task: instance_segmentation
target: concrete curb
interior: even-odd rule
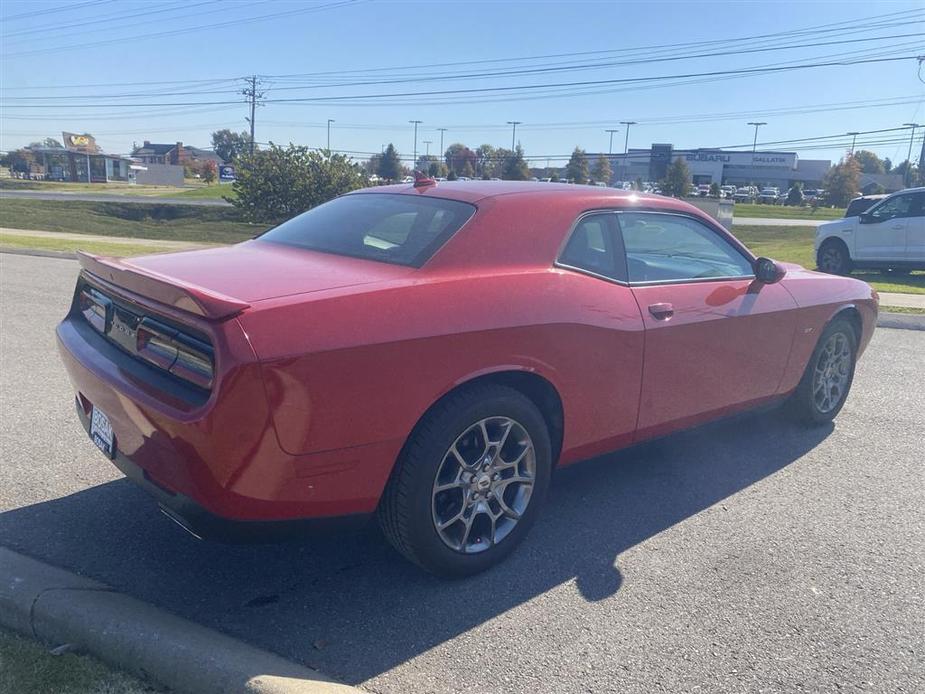
[[[76,253],[68,251],[58,251],[8,247],[0,247],[0,253],[4,253],[16,255],[23,255],[43,257],[58,258],[76,260]]]
[[[116,591],[102,584],[47,565],[4,548],[0,548],[0,625],[50,645],[71,644],[118,668],[176,691],[192,694],[360,694],[361,690],[335,682],[320,673],[168,613]]]
[[[899,329],[925,331],[925,315],[896,313],[891,313],[887,310],[879,313],[876,327]]]

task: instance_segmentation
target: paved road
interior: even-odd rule
[[[171,204],[201,206],[214,206],[227,207],[232,206],[223,200],[174,197],[162,197],[138,195],[125,195],[117,194],[70,192],[56,192],[29,190],[2,190],[0,194],[0,198],[20,198],[59,201],[78,201],[157,204]]]
[[[838,220],[818,219],[786,219],[764,218],[733,217],[733,226],[740,225],[767,226],[779,226],[794,227],[798,226],[807,227],[816,227],[824,223]]]
[[[925,425],[925,332],[880,330],[858,370],[855,389],[835,426],[805,431],[768,414],[717,424],[637,450],[587,463],[558,474],[546,512],[523,547],[505,565],[474,579],[445,583],[420,573],[391,552],[377,532],[279,545],[232,547],[196,542],[159,515],[143,494],[120,478],[87,440],[72,414],[72,396],[53,346],[52,328],[67,306],[76,266],[72,261],[0,255],[2,286],[0,544],[104,581],[140,598],[381,693],[718,692],[925,692],[925,466],[921,452]]]

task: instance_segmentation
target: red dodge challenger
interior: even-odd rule
[[[60,351],[76,393],[76,410],[91,438],[119,469],[153,495],[166,515],[199,537],[236,538],[290,525],[310,526],[377,514],[385,534],[401,553],[427,570],[444,575],[472,574],[497,563],[523,539],[541,509],[552,469],[749,408],[787,399],[789,411],[809,424],[832,420],[846,400],[856,365],[874,330],[879,298],[867,284],[757,257],[707,215],[679,200],[583,186],[492,182],[435,183],[425,178],[412,184],[355,191],[295,217],[256,238],[233,246],[120,260],[84,255],[71,309],[57,331]]]

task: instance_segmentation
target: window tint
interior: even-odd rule
[[[914,197],[911,193],[892,197],[885,200],[870,211],[870,216],[877,221],[883,221],[899,217],[906,217],[913,216],[913,207]]]
[[[404,265],[421,266],[475,213],[475,207],[469,204],[446,199],[389,194],[360,194],[341,197],[319,206],[283,223],[260,236],[260,240],[289,245],[324,252]]]
[[[595,214],[583,217],[574,230],[560,258],[561,263],[607,277],[624,281],[626,280],[625,272],[622,268],[622,254],[615,249],[614,238],[613,214]]]
[[[700,222],[684,216],[649,213],[624,213],[619,215],[619,222],[626,251],[628,277],[631,282],[644,282],[749,276],[754,274],[750,261],[717,233]]]

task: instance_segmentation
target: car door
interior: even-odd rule
[[[856,234],[854,259],[861,262],[874,261],[903,260],[906,254],[907,234],[915,196],[911,193],[903,193],[888,197],[859,216]]]
[[[751,258],[721,231],[690,215],[658,212],[620,212],[617,217],[625,251],[629,284],[641,310],[645,328],[644,367],[637,430],[637,439],[659,435],[724,414],[771,397],[778,393],[793,339],[797,309],[795,301],[782,285],[758,283],[754,277]]]
[[[925,267],[925,192],[920,191],[913,194],[912,213],[907,220],[906,239],[906,249],[905,260]]]

